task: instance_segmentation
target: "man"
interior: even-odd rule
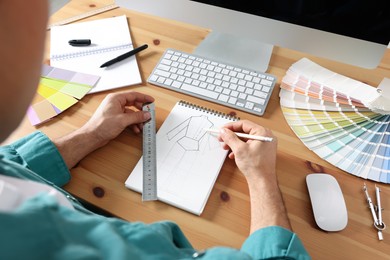
[[[150,118],[150,113],[140,111],[142,103],[155,101],[150,96],[134,92],[123,92],[108,95],[88,122],[78,130],[56,140],[51,140],[40,132],[36,132],[0,149],[0,259],[180,259],[201,257],[205,259],[258,259],[271,258],[306,259],[310,258],[296,235],[292,232],[275,174],[276,142],[242,141],[231,131],[235,131],[268,136],[272,136],[272,132],[248,121],[241,121],[227,125],[220,134],[219,138],[225,149],[232,149],[229,158],[236,160],[237,165],[248,181],[251,198],[252,215],[250,235],[241,249],[218,247],[199,252],[194,249],[176,224],[166,221],[148,225],[140,222],[131,223],[115,218],[109,218],[89,212],[69,194],[60,188],[70,180],[70,169],[85,156],[113,139],[129,126],[138,134],[142,129],[140,125]],[[0,50],[0,75],[2,82],[0,89],[0,143],[18,126],[24,116],[25,112],[35,93],[39,79],[44,47],[45,30],[47,19],[47,1],[0,0],[0,38],[5,39]],[[25,197],[26,191],[32,191],[32,195]]]

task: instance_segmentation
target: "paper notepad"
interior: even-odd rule
[[[101,77],[98,83],[89,93],[98,92],[142,83],[142,81],[140,73],[135,55],[113,65],[105,68],[100,68],[100,65],[122,54],[134,49],[131,38],[130,31],[127,21],[126,16],[121,16],[66,25],[52,27],[51,32],[50,59],[51,65],[60,68],[91,74],[97,75]],[[91,39],[92,44],[90,46],[76,47],[69,45],[68,41],[74,39]]]
[[[156,134],[157,145],[157,194],[159,200],[197,215],[202,213],[227,154],[226,150],[222,149],[221,145],[216,136],[206,132],[205,129],[210,128],[219,128],[229,122],[238,120],[238,118],[204,108],[184,101],[180,101],[174,107]],[[141,158],[125,182],[125,187],[142,193],[142,179],[143,173],[142,158]]]

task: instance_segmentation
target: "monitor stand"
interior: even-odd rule
[[[198,46],[194,51],[195,54],[226,63],[262,72],[267,72],[273,49],[273,45],[246,38],[220,32],[212,31]]]
[[[53,15],[56,12],[70,1],[68,0],[53,0],[49,1],[49,16]]]

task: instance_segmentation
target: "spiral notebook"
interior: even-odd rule
[[[206,132],[205,129],[212,128],[218,129],[227,123],[239,120],[239,118],[235,117],[189,103],[185,101],[179,101],[175,105],[166,119],[156,134],[157,146],[157,195],[159,200],[197,215],[202,213],[221,168],[227,155],[227,151],[222,149],[221,145],[216,136]],[[125,182],[126,187],[138,192],[142,192],[142,182],[143,170],[141,158]]]
[[[118,88],[142,83],[142,80],[135,55],[113,65],[105,68],[100,68],[100,65],[122,54],[134,49],[126,16],[122,16],[107,18],[84,22],[59,26],[55,26],[51,28],[50,58],[50,65],[55,67],[101,76],[100,80],[96,85],[89,93],[93,93]],[[68,41],[74,39],[90,39],[92,44],[90,46],[76,47],[69,45]]]

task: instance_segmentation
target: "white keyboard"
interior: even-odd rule
[[[276,81],[276,77],[269,74],[244,68],[229,64],[223,63],[193,54],[187,53],[172,49],[167,49],[149,77],[148,82],[155,85],[173,90],[230,107],[239,110],[251,113],[260,116],[264,114],[267,105]]]

